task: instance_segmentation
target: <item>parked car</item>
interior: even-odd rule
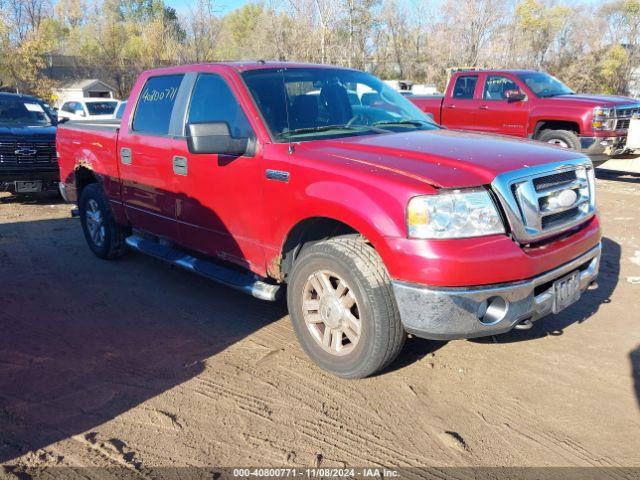
[[[43,190],[56,189],[58,185],[59,175],[55,145],[56,127],[57,121],[43,102],[35,97],[0,92],[0,191],[8,191],[20,194],[39,192]]]
[[[81,222],[88,246],[99,258],[114,259],[124,255],[127,246],[263,299],[275,300],[285,286],[292,325],[304,350],[320,367],[347,379],[365,377],[389,365],[400,351],[407,333],[439,340],[493,335],[531,326],[532,322],[578,301],[597,276],[601,248],[592,163],[585,156],[535,142],[457,132],[440,128],[408,100],[373,76],[356,70],[314,65],[258,62],[182,66],[145,72],[137,79],[120,125],[68,123],[60,127],[57,142],[66,198],[78,203]],[[374,102],[351,104],[348,91],[376,93]]]
[[[629,122],[634,113],[640,113],[640,102],[635,99],[613,96],[577,94],[557,79],[543,72],[520,70],[474,70],[454,72],[449,82],[444,98],[412,97],[412,101],[423,111],[431,113],[439,124],[454,129],[502,134],[535,139],[562,147],[577,150],[592,156],[593,161],[603,161],[614,155],[625,153]]]
[[[92,120],[111,119],[118,105],[119,101],[114,99],[94,98],[86,98],[77,100],[69,100],[64,102],[58,112],[58,117],[73,120]]]

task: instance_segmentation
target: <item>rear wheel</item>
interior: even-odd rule
[[[543,131],[538,135],[537,140],[558,146],[564,148],[578,150],[581,148],[579,137],[575,132],[567,130],[550,130],[548,129]]]
[[[323,369],[343,378],[362,378],[377,372],[393,361],[401,350],[406,339],[387,272],[375,250],[359,237],[345,236],[316,243],[304,249],[295,263],[289,278],[287,297],[289,311],[297,337],[308,356]]]
[[[107,200],[100,185],[95,182],[86,186],[82,191],[79,206],[80,219],[87,244],[95,255],[104,259],[114,259],[123,256],[126,250],[125,245],[126,232],[124,228],[116,223],[108,204]]]

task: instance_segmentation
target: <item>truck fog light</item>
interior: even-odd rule
[[[478,318],[480,322],[486,325],[489,325],[497,323],[505,317],[508,310],[508,303],[503,297],[495,296],[483,301],[478,310]]]

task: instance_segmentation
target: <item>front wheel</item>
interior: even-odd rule
[[[537,140],[568,149],[579,150],[581,147],[580,140],[575,132],[566,130],[552,130],[548,129],[543,131],[538,135]]]
[[[393,361],[401,350],[406,336],[403,329],[388,275],[381,260],[373,248],[359,237],[343,236],[316,243],[304,249],[293,266],[287,291],[287,302],[294,329],[302,347],[311,359],[323,369],[343,378],[362,378],[377,372]]]
[[[100,185],[95,182],[86,186],[82,191],[79,203],[79,214],[85,238],[89,247],[96,256],[105,259],[114,259],[123,256],[126,251],[125,242],[126,233],[124,228],[116,223],[111,211],[107,200]]]

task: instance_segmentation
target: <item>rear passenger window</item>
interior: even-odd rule
[[[133,120],[132,129],[137,132],[144,133],[166,135],[169,131],[169,127],[173,108],[177,94],[183,75],[172,75],[153,77],[148,79],[143,88],[138,100]]]
[[[229,126],[232,137],[239,138],[253,137],[253,133],[247,118],[225,80],[215,74],[199,74],[194,88],[188,115],[187,123],[222,122],[226,122]]]
[[[460,76],[456,81],[453,92],[453,98],[460,99],[472,99],[474,95],[475,88],[478,80],[478,76]]]

